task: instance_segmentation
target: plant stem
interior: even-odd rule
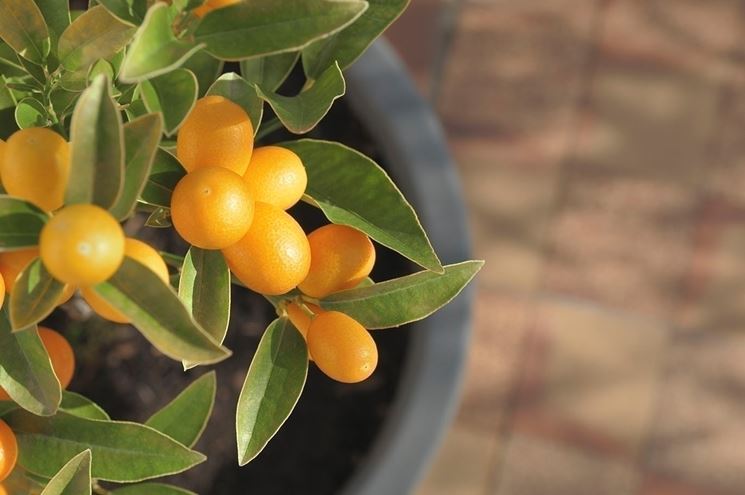
[[[275,117],[261,126],[255,138],[256,142],[264,138],[282,128],[283,126],[282,122],[276,117]]]

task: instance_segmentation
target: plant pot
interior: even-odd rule
[[[226,344],[235,354],[217,367],[218,392],[214,414],[203,437],[195,448],[209,455],[208,463],[168,480],[206,495],[218,495],[251,492],[265,495],[294,493],[321,494],[402,494],[410,492],[421,475],[453,411],[466,350],[472,293],[468,289],[440,312],[411,326],[373,333],[380,349],[379,368],[370,380],[352,386],[331,381],[312,365],[303,396],[291,417],[261,455],[246,467],[237,467],[235,440],[235,404],[247,369],[264,328],[274,317],[270,305],[257,295],[235,287],[231,325]],[[381,161],[415,207],[444,263],[469,259],[468,233],[457,181],[437,120],[419,95],[389,47],[383,42],[376,44],[347,74],[349,96],[337,104],[313,136],[342,141]],[[184,373],[180,364],[158,354],[137,331],[127,325],[111,328],[99,319],[76,316],[74,303],[70,312],[53,316],[51,326],[65,328],[79,352],[79,373],[71,387],[99,403],[116,419],[144,421],[207,369],[197,369]],[[418,269],[391,251],[379,247],[378,262],[372,278],[379,280],[396,277]],[[175,234],[168,236],[158,229],[145,229],[137,235],[172,252],[185,252],[185,247]],[[326,222],[318,211],[304,204],[291,211],[308,231]]]

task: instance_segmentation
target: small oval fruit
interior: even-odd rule
[[[290,321],[300,332],[307,341],[307,333],[313,318],[295,302],[292,302],[286,305],[286,309],[287,315]],[[305,302],[305,306],[316,316],[326,311],[314,304]]]
[[[261,294],[272,295],[284,294],[294,288],[306,277],[310,264],[310,248],[306,237],[300,225],[286,212],[268,203],[256,202],[254,220],[246,235],[235,244],[222,250],[230,268],[239,280],[252,290]]]
[[[343,313],[335,311],[328,311],[315,317],[310,326],[307,339],[309,351],[318,367],[329,377],[342,383],[356,383],[367,379],[375,370],[378,360],[378,353],[376,343],[368,331],[357,321]]]
[[[311,251],[311,266],[307,277],[298,287],[304,293],[315,298],[322,298],[334,292],[355,287],[370,274],[375,262],[376,256],[374,245],[366,235],[354,228],[342,225],[330,224],[319,228],[308,235],[308,239]]]
[[[1,139],[0,140],[0,185],[2,182],[2,169],[3,167],[5,150],[7,145],[5,141]]]
[[[146,243],[136,239],[130,238],[125,239],[125,256],[129,257],[144,265],[156,274],[164,283],[169,284],[169,279],[168,268],[162,257],[156,250]],[[129,323],[130,319],[113,307],[91,288],[81,288],[81,294],[86,301],[97,314],[105,319],[118,323]]]
[[[228,169],[216,167],[208,167],[198,169],[184,176],[175,187],[171,202],[171,216],[175,230],[190,244],[203,249],[221,249],[236,243],[245,235],[252,223],[254,216],[254,201],[247,186],[240,176]]]
[[[16,436],[5,421],[0,420],[0,481],[5,480],[10,474],[16,466],[18,454],[18,446]]]
[[[193,11],[196,16],[200,18],[204,17],[208,13],[214,10],[226,7],[234,4],[239,2],[241,0],[206,0],[204,3],[195,9]]]
[[[6,143],[1,173],[3,184],[8,194],[30,201],[45,211],[52,211],[62,207],[70,168],[70,154],[69,145],[60,135],[49,129],[43,128],[27,128],[15,132]]]
[[[307,184],[307,176],[306,171],[299,156],[289,149],[277,146],[264,146],[254,150],[248,167],[243,177],[248,185],[255,200],[275,205],[283,210],[287,210],[298,202],[304,194]]]
[[[38,329],[39,336],[50,358],[53,369],[59,380],[62,388],[66,389],[69,385],[74,375],[75,367],[75,358],[73,350],[67,339],[57,332],[49,328],[40,326]]]
[[[177,137],[177,156],[186,170],[191,172],[201,167],[221,167],[229,169],[242,176],[249,164],[253,148],[253,127],[248,115],[240,106],[221,96],[211,95],[200,99],[183,123]]]
[[[79,287],[84,287],[98,284],[110,278],[120,266],[124,255],[124,234],[120,225],[109,212],[97,206],[88,204],[78,204],[66,207],[58,212],[42,229],[40,237],[40,255],[43,263],[52,276],[62,282]]]
[[[2,308],[5,300],[6,290],[4,280],[1,273],[0,274],[0,309]]]

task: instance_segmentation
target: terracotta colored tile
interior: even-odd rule
[[[433,464],[429,474],[416,491],[416,495],[480,495],[484,493],[490,473],[490,465],[493,459],[497,443],[496,435],[469,429],[457,425],[448,432],[443,445]]]
[[[496,487],[492,493],[496,495],[630,495],[636,494],[637,474],[631,465],[584,452],[571,446],[562,445],[534,437],[523,435],[515,435],[510,440],[504,464],[498,474]]]

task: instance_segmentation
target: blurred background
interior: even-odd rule
[[[441,117],[463,181],[477,256],[488,261],[478,280],[475,326],[462,402],[453,425],[417,495],[731,495],[745,493],[745,47],[745,2],[738,0],[416,0],[388,35]]]

